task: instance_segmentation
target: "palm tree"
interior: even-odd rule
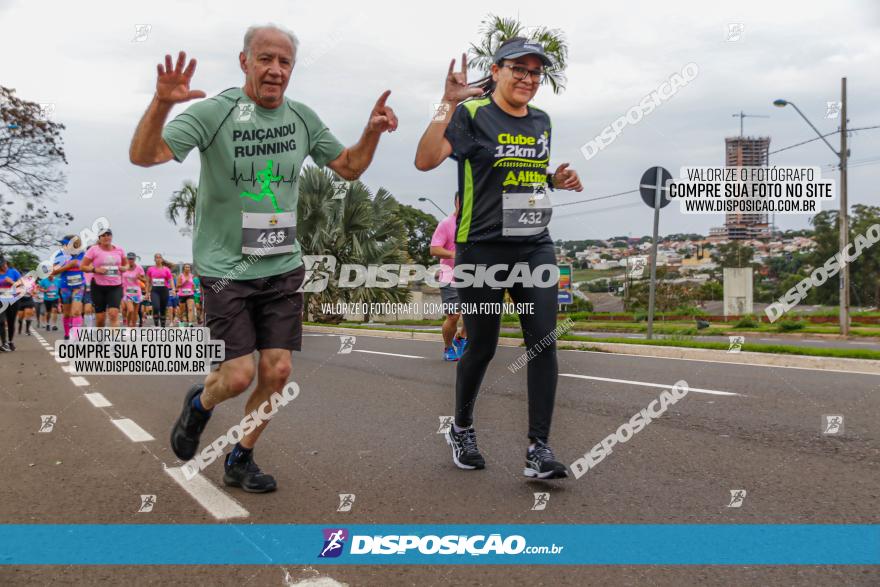
[[[545,83],[549,84],[556,95],[565,89],[568,48],[564,34],[560,29],[551,29],[546,27],[526,28],[515,18],[504,18],[490,14],[482,22],[481,32],[482,38],[479,45],[472,43],[468,53],[468,66],[479,71],[486,76],[490,75],[493,56],[502,43],[516,37],[526,37],[541,44],[545,52],[554,64],[546,69]]]
[[[332,255],[336,257],[338,267],[348,263],[368,266],[403,263],[406,241],[403,225],[398,216],[398,203],[388,191],[381,187],[374,197],[364,184],[358,181],[350,182],[346,195],[342,200],[333,200],[334,190],[332,182],[339,179],[330,171],[308,166],[301,172],[297,216],[297,235],[304,255]],[[343,316],[323,315],[320,309],[322,303],[360,303],[407,302],[410,297],[408,290],[400,288],[340,288],[335,274],[330,280],[327,289],[320,293],[308,294],[307,310],[320,321],[340,322]]]
[[[177,225],[178,221],[182,221],[185,226],[179,231],[185,236],[191,236],[195,218],[196,201],[198,193],[198,186],[193,182],[188,180],[184,182],[182,189],[172,193],[172,197],[166,209],[166,216],[171,223]]]

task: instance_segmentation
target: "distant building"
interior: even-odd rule
[[[718,227],[710,229],[710,240],[746,240],[760,238],[770,238],[771,232],[767,213],[727,213],[725,217],[724,227]],[[770,137],[746,137],[738,136],[725,138],[725,166],[730,167],[755,166],[768,166],[769,154]]]

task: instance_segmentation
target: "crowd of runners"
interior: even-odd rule
[[[145,270],[139,263],[136,253],[125,251],[114,244],[112,230],[104,229],[98,234],[98,243],[86,249],[77,235],[66,236],[59,241],[61,248],[52,256],[52,269],[46,277],[37,279],[10,265],[8,259],[0,258],[0,303],[5,309],[0,316],[0,352],[15,352],[14,334],[30,336],[33,328],[58,331],[60,321],[64,339],[69,341],[72,329],[82,326],[137,327],[149,326],[190,327],[204,324],[200,277],[193,274],[191,263],[171,265],[157,252],[153,259],[154,264]]]

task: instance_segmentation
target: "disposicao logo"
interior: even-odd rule
[[[338,528],[322,529],[324,538],[323,547],[318,558],[332,558],[339,557],[342,553],[344,549],[344,545],[349,535],[347,529]]]

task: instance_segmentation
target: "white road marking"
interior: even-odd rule
[[[353,352],[357,352],[373,354],[392,356],[407,358],[422,359],[426,357],[403,354],[392,353],[373,351],[357,349],[353,349]]]
[[[52,350],[50,350],[48,351],[51,356],[55,356],[55,352]]]
[[[621,383],[639,386],[667,389],[672,389],[673,385],[652,383],[637,381],[627,380],[607,378],[574,374],[569,374],[561,373],[560,376],[617,383]],[[692,392],[724,396],[741,396],[741,394],[730,392],[690,387],[687,389]]]
[[[660,357],[613,351],[592,351],[584,349],[562,349],[562,351],[567,352],[601,354],[607,357],[615,356],[620,357],[636,357],[640,359],[674,360],[678,361],[711,363],[721,365],[726,365],[738,368],[745,366],[780,369],[790,369],[833,373],[837,373],[867,375],[877,377],[877,373],[852,370],[830,369],[784,365],[772,365],[755,363],[724,361],[705,359],[678,357]]]
[[[87,393],[83,395],[92,403],[93,407],[94,406],[99,408],[112,406],[112,403],[107,400],[101,393],[93,392],[95,393]]]
[[[66,359],[60,358],[56,356],[54,359],[55,361],[59,363],[64,363],[69,361]]]
[[[605,357],[631,357],[643,360],[647,359],[710,363],[738,368],[745,366],[776,369],[789,369],[830,373],[837,373],[877,376],[877,373],[856,370],[826,369],[811,367],[784,365],[772,365],[755,363],[724,361],[686,357],[661,357],[614,351],[593,351],[585,349],[560,349],[560,352],[600,354]],[[383,336],[363,333],[359,333],[357,336],[395,341],[418,342],[435,345],[437,341],[417,339],[393,339]],[[505,347],[515,350],[519,347]],[[769,339],[757,339],[761,340],[771,340]],[[337,334],[332,336],[341,336]]]
[[[142,442],[155,440],[152,436],[133,421],[126,418],[122,419],[111,420],[112,423],[130,438],[134,442]]]
[[[74,372],[74,367],[69,365],[62,365],[61,367],[64,372],[69,374],[73,374],[75,371]]]
[[[245,518],[249,516],[249,512],[230,496],[216,487],[199,473],[188,481],[179,467],[173,468],[165,468],[165,472],[175,480],[179,485],[217,520],[225,520],[235,518]]]
[[[870,342],[866,342],[854,341],[850,343],[856,345],[864,345],[873,346],[877,344],[878,343]]]
[[[71,382],[75,385],[79,387],[88,386],[89,384],[88,380],[80,376],[73,376],[75,377],[70,377]]]

